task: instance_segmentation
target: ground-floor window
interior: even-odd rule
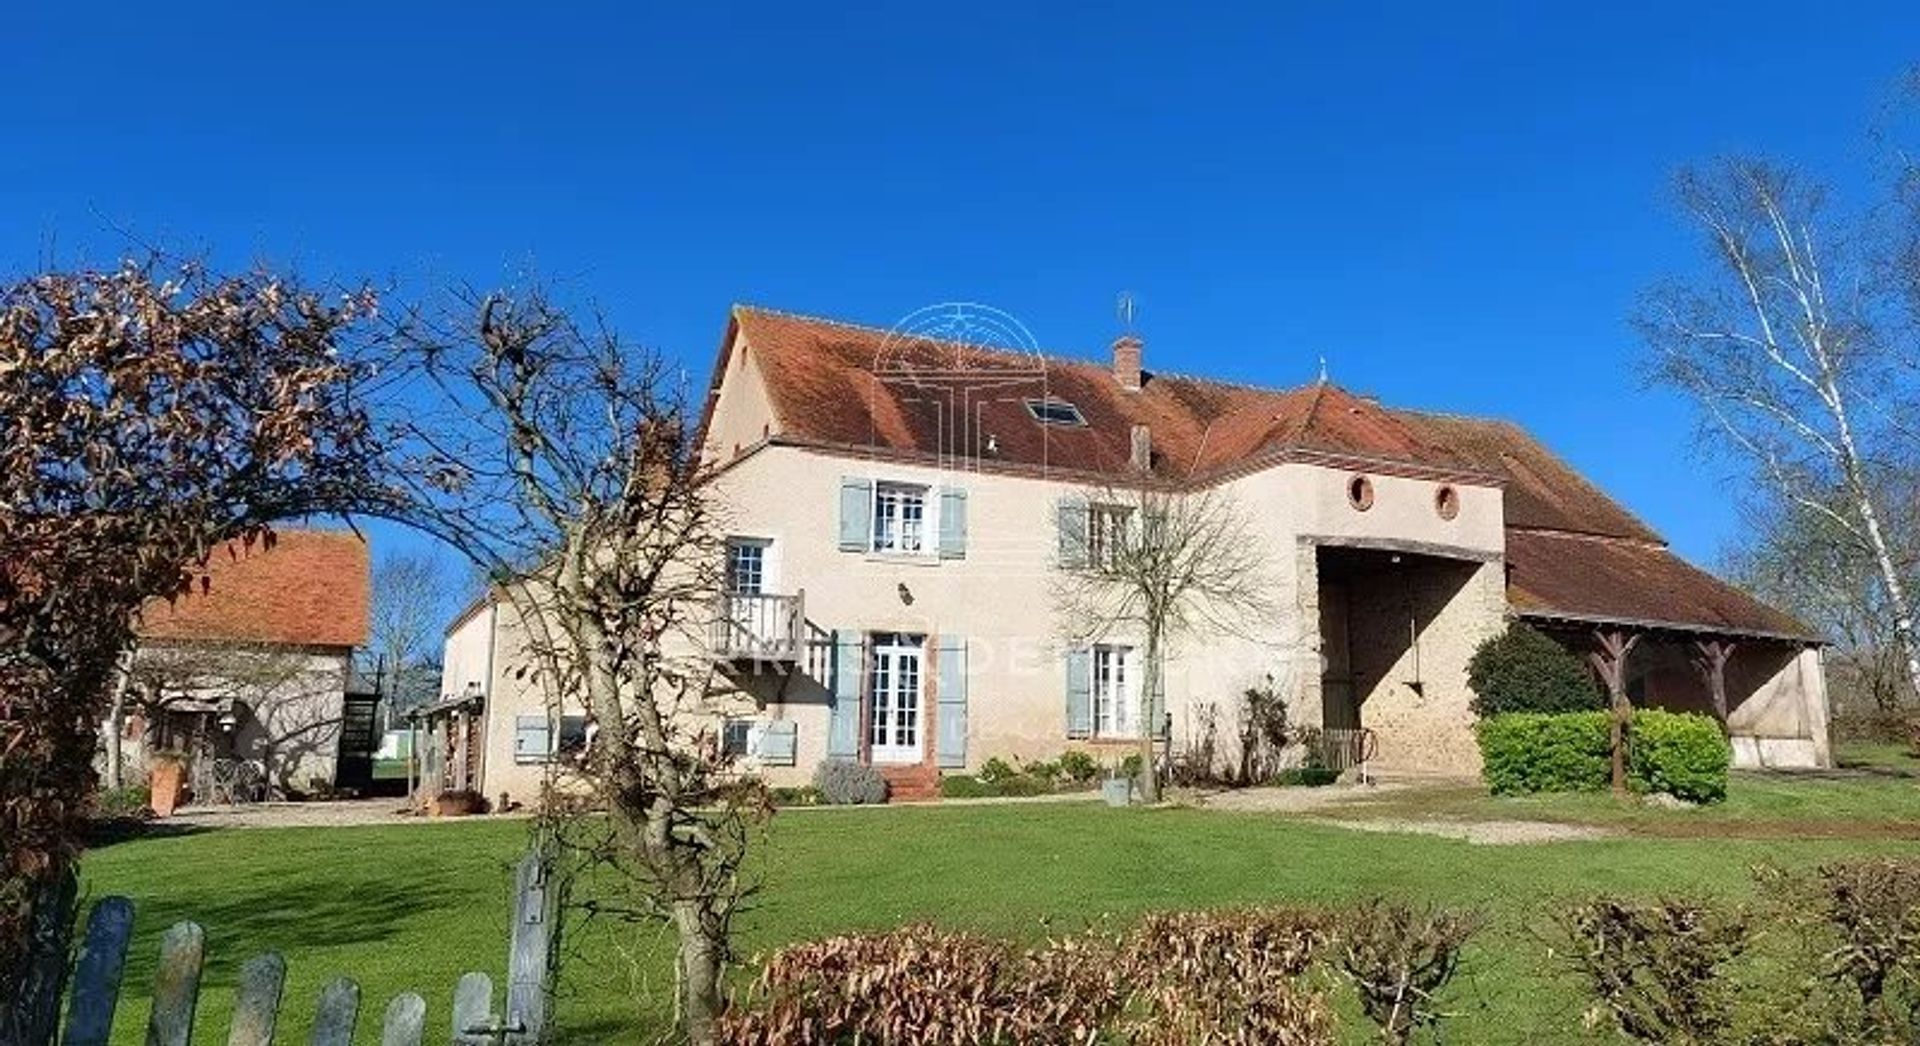
[[[1093,648],[1092,667],[1094,734],[1101,737],[1128,737],[1136,735],[1135,719],[1137,700],[1129,670],[1132,657],[1132,648],[1116,645],[1100,645]]]

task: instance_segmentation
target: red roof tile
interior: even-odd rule
[[[1522,613],[1679,624],[1754,634],[1811,637],[1804,626],[1671,554],[1658,534],[1519,427],[1507,422],[1392,409],[1325,382],[1284,391],[1147,372],[1142,389],[1126,390],[1104,363],[917,338],[903,339],[882,330],[742,306],[735,307],[725,347],[739,334],[761,363],[783,439],[911,456],[962,453],[986,461],[979,444],[994,436],[997,464],[1123,478],[1129,475],[1130,429],[1141,424],[1151,429],[1155,473],[1165,479],[1202,482],[1281,460],[1317,460],[1477,480],[1504,488],[1511,604]],[[964,388],[979,424],[968,447],[942,446],[951,437],[941,401]],[[1044,397],[1072,402],[1087,419],[1084,428],[1038,424],[1027,414],[1022,400]]]
[[[1679,558],[1664,547],[1621,539],[1559,534],[1511,528],[1507,531],[1508,597],[1513,609],[1524,616],[1657,625],[1816,641],[1814,633],[1798,621]]]
[[[144,608],[138,631],[142,638],[208,642],[257,643],[341,647],[364,645],[369,630],[370,570],[367,546],[357,535],[342,531],[288,528],[277,530],[271,549],[258,542],[250,550],[237,543],[215,553],[207,565],[205,589],[197,582],[191,592],[170,603],[156,600]]]

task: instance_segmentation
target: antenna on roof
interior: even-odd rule
[[[1122,291],[1118,296],[1116,304],[1116,313],[1124,332],[1129,333],[1133,331],[1136,309],[1136,303],[1133,293],[1129,291]]]
[[[1324,353],[1319,356],[1319,367],[1318,382],[1323,385],[1327,384],[1329,380],[1328,363]]]

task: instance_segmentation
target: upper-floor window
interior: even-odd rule
[[[926,550],[927,486],[883,482],[874,484],[874,498],[872,518],[872,550],[876,552],[920,554]]]
[[[1127,505],[1095,504],[1088,507],[1087,526],[1087,564],[1095,570],[1114,570],[1119,566],[1127,548],[1127,531],[1132,511]]]
[[[1071,426],[1081,426],[1086,424],[1085,418],[1074,404],[1063,400],[1041,399],[1029,399],[1024,402],[1028,411],[1035,420],[1044,424]]]
[[[731,594],[757,595],[762,593],[766,577],[766,557],[768,542],[754,539],[733,538],[727,541],[726,581],[728,590]]]

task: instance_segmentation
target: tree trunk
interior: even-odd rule
[[[1161,642],[1155,630],[1150,627],[1146,645],[1142,699],[1140,703],[1142,767],[1138,784],[1142,800],[1150,804],[1161,802],[1161,790],[1156,757],[1156,741],[1161,715],[1159,707],[1160,701]]]
[[[1830,366],[1823,371],[1823,388],[1836,425],[1840,448],[1844,456],[1843,468],[1895,619],[1895,633],[1904,655],[1908,681],[1914,693],[1920,694],[1920,636],[1916,632],[1913,614],[1894,554],[1886,539],[1856,444],[1849,411]]]
[[[721,1012],[721,975],[725,946],[710,929],[700,900],[684,899],[674,902],[672,911],[678,940],[676,988],[676,1004],[681,1016],[682,1028],[691,1046],[710,1046],[717,1042],[717,1022]]]

